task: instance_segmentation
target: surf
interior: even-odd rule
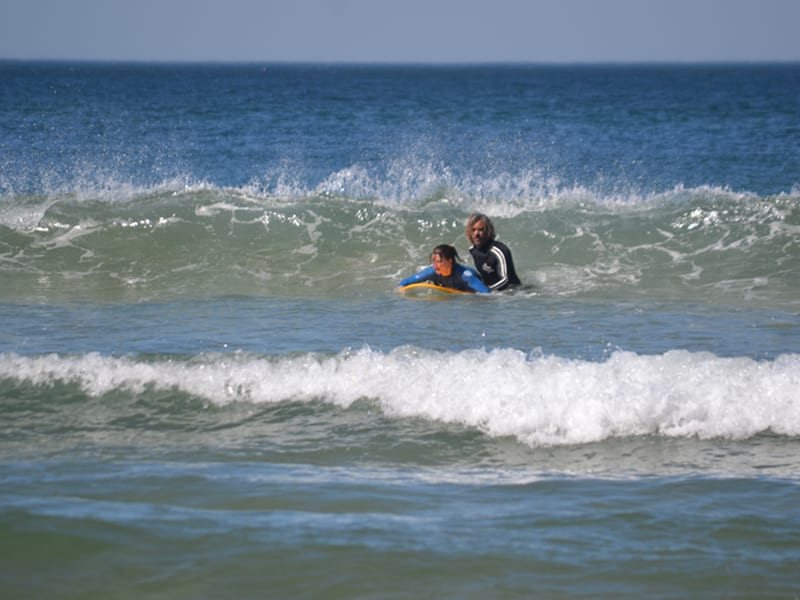
[[[188,357],[114,357],[93,353],[71,356],[52,355],[24,356],[12,353],[0,354],[0,377],[5,398],[34,394],[55,403],[68,387],[79,403],[94,398],[128,398],[127,403],[147,398],[170,405],[187,398],[219,406],[240,403],[259,405],[326,403],[344,411],[365,400],[391,418],[417,418],[472,428],[492,437],[510,437],[531,447],[595,443],[607,439],[647,436],[747,439],[766,433],[794,437],[800,435],[800,416],[793,401],[800,378],[800,354],[784,354],[769,362],[742,357],[720,358],[711,353],[672,350],[656,356],[616,350],[605,361],[589,361],[502,348],[447,352],[404,346],[385,352],[364,348],[331,354],[307,353],[276,356],[207,353]]]
[[[223,289],[235,295],[345,297],[354,291],[377,293],[392,288],[399,279],[424,265],[431,248],[440,243],[452,243],[468,257],[463,225],[470,211],[480,210],[492,216],[501,239],[511,247],[522,278],[532,294],[546,297],[671,299],[740,305],[755,304],[788,308],[799,306],[800,274],[793,267],[800,259],[800,196],[794,193],[763,197],[713,187],[679,188],[653,195],[634,193],[606,195],[582,188],[550,189],[545,197],[489,196],[472,186],[438,188],[427,196],[382,197],[379,184],[352,196],[317,190],[293,189],[278,194],[258,187],[222,188],[206,183],[166,182],[154,187],[131,190],[3,197],[0,203],[0,270],[5,282],[0,297],[9,301],[98,299],[104,301],[164,300],[217,295]]]

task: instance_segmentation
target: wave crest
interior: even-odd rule
[[[651,435],[683,437],[746,439],[766,432],[788,436],[800,436],[800,413],[794,400],[800,380],[800,355],[783,355],[768,363],[745,358],[720,358],[711,354],[675,350],[652,356],[617,351],[602,363],[525,353],[509,349],[439,352],[403,346],[386,354],[366,348],[330,356],[311,354],[270,358],[241,355],[204,355],[186,360],[146,361],[135,358],[116,358],[99,355],[22,357],[14,354],[0,354],[0,377],[9,385],[53,386],[59,383],[77,384],[86,395],[96,397],[123,392],[138,397],[156,391],[172,390],[221,405],[233,402],[268,403],[322,401],[346,409],[367,397],[388,415],[398,418],[422,418],[474,427],[493,437],[511,437],[532,447],[590,443],[612,438]]]
[[[235,294],[343,294],[357,285],[361,290],[384,290],[404,275],[425,264],[430,248],[442,242],[452,243],[468,258],[463,225],[468,214],[477,209],[493,217],[501,240],[512,248],[518,272],[534,293],[555,296],[645,297],[798,305],[800,275],[793,267],[800,259],[800,195],[762,197],[711,187],[673,190],[659,194],[617,193],[604,195],[582,188],[561,188],[532,174],[519,179],[476,182],[440,182],[423,173],[409,189],[384,189],[361,168],[333,174],[313,191],[286,180],[221,189],[207,183],[170,180],[135,192],[124,186],[118,191],[7,198],[0,203],[0,271],[7,282],[0,294],[15,298],[36,296],[50,298],[157,299],[214,294],[223,289]]]

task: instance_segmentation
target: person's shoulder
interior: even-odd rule
[[[502,255],[507,260],[511,260],[512,253],[509,247],[503,243],[498,241],[493,241],[490,251],[494,254],[499,256]]]

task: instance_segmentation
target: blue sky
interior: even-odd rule
[[[723,61],[800,61],[800,0],[214,0],[0,0],[0,59],[56,59],[172,61],[475,62],[526,62],[549,63],[580,62]]]

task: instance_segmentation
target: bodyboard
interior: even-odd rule
[[[416,298],[437,297],[442,298],[454,295],[473,295],[475,292],[464,291],[453,288],[444,287],[430,282],[414,283],[398,288],[399,293],[405,297]]]

